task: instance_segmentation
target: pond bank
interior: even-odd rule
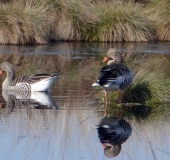
[[[135,3],[132,1],[117,0],[103,1],[98,1],[82,0],[78,1],[74,0],[37,0],[21,0],[10,0],[6,1],[2,1],[0,7],[0,44],[46,44],[52,41],[89,41],[112,42],[138,42],[161,41],[170,41],[169,31],[170,25],[168,16],[170,5],[167,0],[163,0],[157,1],[151,0],[144,3]]]

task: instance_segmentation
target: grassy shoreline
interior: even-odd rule
[[[161,41],[170,41],[170,23],[169,19],[170,15],[170,4],[168,0],[144,0],[136,3],[132,0],[109,0],[105,1],[93,0],[42,0],[0,0],[0,44],[46,44],[51,41],[88,41],[111,42],[138,42]]]

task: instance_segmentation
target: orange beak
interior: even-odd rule
[[[102,62],[105,62],[109,59],[105,56]]]
[[[0,74],[1,76],[3,72],[0,70]]]

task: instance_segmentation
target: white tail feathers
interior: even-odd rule
[[[107,125],[104,125],[101,127],[106,128],[111,128]]]
[[[93,87],[96,86],[101,86],[97,83],[93,83],[92,85]]]
[[[96,128],[96,129],[101,127],[104,128],[111,128],[107,125],[101,125],[103,126],[97,125],[92,125],[92,128]]]
[[[36,92],[41,91],[49,91],[50,88],[53,83],[57,78],[57,76],[53,76],[55,77],[50,77],[46,79],[39,81],[33,84],[31,84],[31,91],[38,91]]]
[[[99,125],[92,125],[92,128],[97,128],[95,129],[99,128]]]

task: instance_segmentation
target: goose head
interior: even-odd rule
[[[2,62],[4,63],[1,63],[0,68],[0,75],[2,75],[4,71],[5,73],[6,71],[7,77],[9,80],[13,80],[15,77],[15,72],[13,67],[10,63],[6,62]]]
[[[123,60],[122,53],[117,50],[113,48],[109,48],[111,49],[108,49],[107,53],[106,51],[106,56],[104,58],[102,62],[107,62],[107,65],[118,63],[122,63]]]
[[[105,155],[109,158],[115,157],[120,153],[121,149],[121,144],[116,145],[116,146],[109,144],[102,144],[102,146],[104,150]]]

